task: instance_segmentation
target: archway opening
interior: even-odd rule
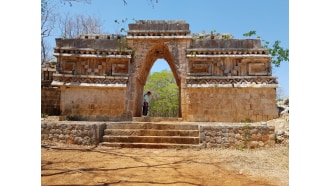
[[[147,91],[151,91],[152,93],[150,97],[150,103],[148,115],[150,117],[180,117],[179,94],[179,88],[176,81],[175,77],[168,63],[163,59],[157,59],[154,63],[147,78],[146,83],[144,87],[144,95]]]

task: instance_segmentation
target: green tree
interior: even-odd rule
[[[271,61],[275,66],[276,67],[280,67],[281,62],[285,61],[289,62],[289,51],[288,49],[284,49],[281,45],[280,47],[280,41],[278,40],[277,39],[271,47],[269,46],[270,42],[263,40],[264,44],[263,46],[264,48],[268,48],[269,52],[269,53],[272,57]]]
[[[270,47],[270,42],[265,40],[262,40],[263,44],[263,47],[268,49],[269,50],[269,54],[272,56],[271,63],[275,65],[275,67],[280,67],[280,64],[285,61],[289,62],[289,50],[284,48],[279,44],[282,43],[278,40],[276,40]],[[253,30],[243,34],[243,36],[248,37],[252,37],[250,36],[256,35],[256,31]],[[257,38],[260,38],[260,36],[257,36]]]
[[[167,70],[164,70],[160,72],[155,72],[150,75],[147,80],[146,84],[144,88],[146,91],[149,90],[152,92],[151,98],[150,113],[149,111],[150,116],[155,117],[178,117],[179,107],[179,91],[174,76],[172,72]]]

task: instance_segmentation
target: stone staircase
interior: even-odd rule
[[[178,122],[169,123],[153,122],[136,122],[131,122],[108,123],[104,131],[103,140],[99,145],[102,146],[112,147],[131,148],[189,148],[200,147],[199,142],[200,142],[199,135],[199,126],[195,124],[181,124]]]

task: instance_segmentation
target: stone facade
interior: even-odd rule
[[[53,79],[53,75],[56,71],[55,65],[47,64],[43,65],[42,64],[41,73],[41,85],[42,89],[44,87],[51,87],[51,83]]]
[[[184,108],[183,117],[187,121],[200,121],[217,122],[215,121],[230,122],[255,121],[267,121],[273,119],[276,115],[278,111],[276,105],[274,105],[272,100],[276,100],[276,94],[272,89],[252,88],[246,87],[242,88],[210,87],[200,87],[196,88],[187,88],[184,90],[185,98],[183,104],[182,102]]]
[[[181,20],[163,21],[139,20],[132,24],[128,25],[129,29],[126,35],[83,35],[75,39],[56,39],[56,46],[54,50],[54,55],[57,59],[57,69],[53,77],[52,86],[58,86],[61,90],[61,99],[60,103],[61,117],[76,116],[84,120],[132,120],[132,117],[141,117],[141,102],[146,81],[153,64],[157,59],[162,58],[167,61],[174,75],[180,93],[179,98],[179,116],[185,121],[222,121],[239,122],[243,120],[262,121],[278,117],[276,106],[276,89],[278,85],[276,77],[271,76],[270,56],[267,49],[262,48],[260,39],[232,39],[232,37],[212,37],[198,36],[190,33],[189,24]]]
[[[51,115],[59,115],[60,113],[60,101],[61,91],[57,88],[47,87],[43,87],[41,90],[41,112],[42,114]]]
[[[69,119],[76,120],[86,120],[97,121],[120,121],[124,118],[123,114],[125,111],[125,101],[126,89],[121,87],[111,88],[110,90],[106,88],[91,87],[75,86],[70,87],[62,86],[61,89],[61,97],[64,97],[66,99],[61,99],[60,106],[61,104],[61,113]]]

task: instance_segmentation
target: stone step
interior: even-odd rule
[[[133,117],[132,120],[134,122],[181,122],[182,120],[182,118],[174,117]]]
[[[199,137],[195,137],[185,136],[184,137],[180,136],[103,136],[103,142],[128,143],[165,143],[184,144],[199,144]]]
[[[198,125],[190,124],[175,124],[157,123],[158,124],[152,123],[133,122],[129,123],[111,123],[107,124],[106,129],[144,129],[163,130],[199,130],[199,126]]]
[[[105,129],[104,134],[106,136],[188,136],[199,137],[199,130],[166,130],[142,129]]]
[[[104,132],[101,145],[112,147],[135,148],[191,148],[194,146],[199,147],[199,126],[196,124],[184,124],[176,122],[160,122],[156,123],[150,122],[115,122],[113,123],[108,123]]]
[[[200,149],[201,147],[201,145],[197,144],[183,144],[165,143],[117,143],[103,142],[98,145],[100,146],[108,147],[127,148],[143,148],[162,149],[177,149],[192,148],[196,148]]]

